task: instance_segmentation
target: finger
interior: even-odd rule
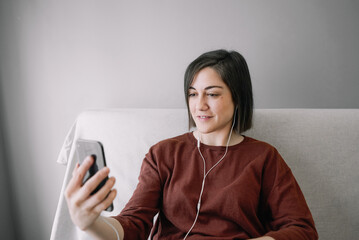
[[[89,198],[84,204],[84,208],[89,210],[94,208],[97,205],[103,201],[104,201],[111,191],[111,190],[115,183],[115,179],[116,178],[112,177],[108,179],[103,187],[96,193]]]
[[[79,168],[79,163],[76,163],[76,164],[72,172],[72,177],[68,183],[65,190],[64,194],[66,199],[69,198],[73,191],[75,190],[74,177],[76,173],[78,168]]]
[[[83,179],[86,173],[91,166],[94,160],[93,159],[91,156],[87,156],[81,165],[77,163],[74,169],[72,174],[72,178],[70,180],[66,189],[65,196],[67,196],[67,197],[82,186]]]
[[[100,213],[104,210],[108,208],[114,200],[117,194],[117,190],[115,189],[113,189],[108,195],[105,200],[104,200],[99,204],[96,206],[95,206],[93,210],[98,213]]]
[[[90,168],[94,162],[94,158],[91,156],[87,156],[79,166],[77,170],[77,174],[79,174],[85,176],[86,173]],[[81,181],[83,180],[82,178]]]
[[[72,175],[73,176],[74,176],[78,169],[80,165],[81,164],[77,163],[76,164],[73,170]]]
[[[80,164],[76,171],[74,175],[74,178],[75,184],[80,185],[82,185],[84,177],[85,177],[86,173],[90,168],[92,165],[94,161],[93,157],[91,156],[87,156],[82,163],[83,164]]]
[[[103,180],[107,177],[108,177],[109,172],[109,168],[107,167],[105,167],[99,171],[87,181],[86,182],[80,190],[80,200],[84,200],[90,196],[90,195]]]

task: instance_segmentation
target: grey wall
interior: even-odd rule
[[[189,62],[205,51],[218,48],[235,49],[242,53],[247,59],[252,76],[256,108],[359,108],[359,72],[358,68],[359,50],[359,2],[350,0],[275,0],[269,1],[249,0],[243,1],[235,0],[219,1],[210,0],[154,1],[116,0],[69,0],[57,1],[35,0],[2,0],[0,4],[0,88],[0,104],[3,115],[3,133],[5,138],[6,156],[3,160],[8,163],[11,180],[13,211],[18,239],[48,239],[58,199],[65,168],[56,164],[56,158],[68,129],[81,111],[90,108],[135,107],[147,108],[154,107],[185,107],[182,90],[183,73]],[[9,191],[1,187],[1,197]]]
[[[2,239],[10,239],[10,240],[15,238],[15,227],[14,229],[15,224],[13,216],[11,214],[15,206],[12,202],[12,197],[13,195],[11,189],[11,184],[8,163],[6,160],[3,145],[4,145],[3,140],[3,135],[0,127],[0,191],[1,195],[0,200],[0,211],[1,215],[0,220],[0,235]],[[1,127],[1,120],[0,125]]]

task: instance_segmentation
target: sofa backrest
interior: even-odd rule
[[[243,134],[268,142],[276,147],[291,168],[305,196],[314,218],[320,239],[356,239],[359,234],[359,208],[356,203],[359,199],[359,164],[359,109],[345,109],[340,110],[330,109],[261,109],[255,110],[253,128]],[[104,146],[106,159],[112,175],[116,177],[116,187],[118,194],[114,202],[114,211],[110,213],[104,212],[106,216],[118,214],[131,196],[136,185],[141,163],[150,146],[161,140],[181,134],[188,131],[187,111],[183,109],[112,109],[108,110],[87,111],[79,115],[75,125],[66,140],[58,161],[67,164],[67,168],[52,231],[51,239],[81,239],[84,235],[72,225],[63,196],[64,189],[71,176],[72,170],[77,160],[73,145],[77,138],[99,140]]]

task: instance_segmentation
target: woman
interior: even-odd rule
[[[188,66],[185,75],[185,93],[188,110],[190,127],[196,126],[196,130],[158,143],[151,148],[143,161],[138,185],[131,199],[119,215],[109,218],[101,217],[100,213],[109,206],[115,197],[116,191],[112,189],[115,180],[112,176],[96,195],[89,195],[109,172],[108,168],[103,169],[82,186],[82,178],[94,160],[89,158],[80,166],[76,166],[65,194],[73,222],[81,229],[101,239],[146,239],[151,231],[152,239],[287,239],[318,239],[313,219],[300,189],[290,170],[275,148],[268,144],[240,134],[249,129],[252,123],[253,103],[251,81],[246,61],[239,53],[219,50],[202,54]],[[152,226],[153,216],[159,213],[156,223]]]

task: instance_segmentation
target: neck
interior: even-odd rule
[[[212,146],[226,146],[228,141],[229,133],[229,131],[227,134],[209,133],[201,133],[197,130],[193,133],[196,139],[200,138],[201,143]],[[228,145],[231,146],[239,143],[245,138],[239,134],[238,134],[233,131]]]

